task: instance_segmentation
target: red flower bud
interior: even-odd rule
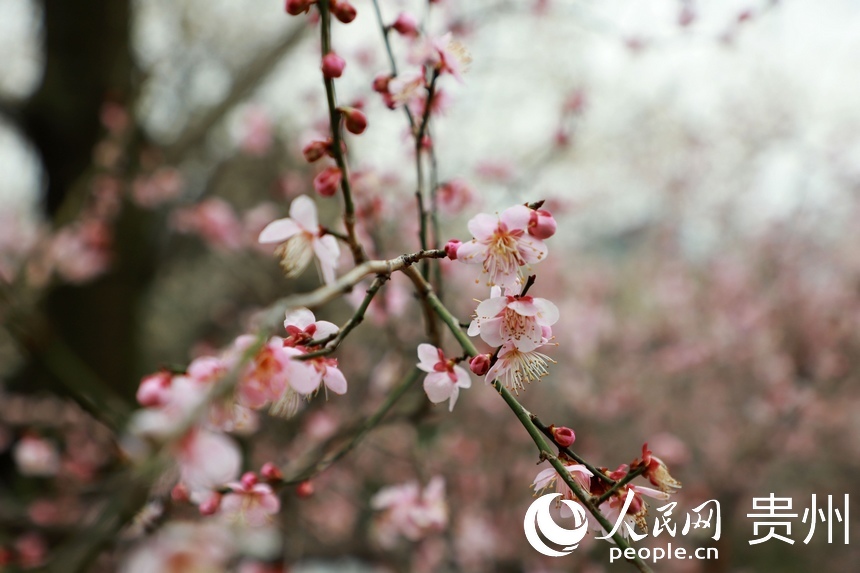
[[[348,2],[342,0],[337,2],[333,2],[331,6],[331,12],[338,20],[345,24],[352,22],[355,18],[357,14],[355,7]]]
[[[211,494],[208,498],[201,503],[198,508],[201,515],[207,516],[215,514],[219,510],[222,496],[217,492]]]
[[[315,140],[305,146],[302,151],[304,158],[310,163],[315,162],[329,152],[331,147],[331,142],[330,138],[325,140]]]
[[[528,228],[528,233],[537,238],[543,240],[549,238],[554,235],[557,229],[557,223],[551,214],[545,210],[532,211]]]
[[[457,260],[457,251],[462,243],[461,241],[454,239],[447,241],[445,247],[445,251],[448,258],[452,260]]]
[[[267,462],[261,467],[260,474],[268,481],[279,481],[283,479],[283,475],[281,471],[278,466],[271,462]]]
[[[396,20],[390,27],[400,34],[406,36],[414,37],[419,35],[418,24],[417,20],[410,13],[401,12],[398,16]]]
[[[489,371],[490,367],[491,358],[489,354],[480,354],[471,359],[470,366],[471,371],[478,376],[484,376]]]
[[[258,476],[253,472],[246,472],[241,477],[240,481],[245,488],[250,488],[258,483]]]
[[[372,88],[375,92],[382,94],[389,94],[389,85],[393,77],[389,74],[383,74],[378,75],[373,81]]]
[[[330,197],[336,194],[342,177],[342,172],[337,166],[331,166],[320,172],[314,179],[313,183],[314,188],[321,196]]]
[[[311,496],[314,492],[314,487],[311,481],[307,480],[298,484],[296,488],[296,492],[297,496],[304,498]]]
[[[355,107],[342,107],[340,110],[344,117],[345,128],[351,133],[358,135],[364,132],[367,126],[367,119],[364,113]]]
[[[298,15],[307,12],[313,2],[309,0],[286,0],[285,7],[286,12],[291,15]]]
[[[180,482],[173,487],[171,491],[171,497],[173,501],[178,502],[185,502],[189,501],[190,494],[187,488],[184,484]]]
[[[334,52],[330,52],[323,57],[321,67],[324,77],[327,79],[340,78],[345,67],[345,60],[339,56]]]
[[[560,447],[570,447],[575,441],[575,433],[571,428],[563,427],[552,427],[552,432],[554,440]]]

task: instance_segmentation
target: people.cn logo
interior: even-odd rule
[[[562,494],[555,493],[541,496],[532,503],[526,513],[524,521],[524,531],[527,539],[533,548],[542,554],[552,557],[559,557],[567,555],[577,548],[579,543],[587,535],[588,525],[585,510],[578,504],[570,500],[560,500],[573,512],[574,529],[566,529],[557,525],[550,514],[550,506],[554,499]],[[562,551],[555,550],[546,545],[538,534],[538,529],[545,538],[553,543],[563,547]]]

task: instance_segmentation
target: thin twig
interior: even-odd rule
[[[366,292],[364,299],[347,322],[339,329],[337,333],[318,341],[312,341],[309,346],[323,345],[324,348],[295,357],[298,360],[306,360],[331,354],[336,350],[350,332],[362,322],[368,307],[377,293],[389,278],[389,275],[378,275]]]
[[[357,238],[355,230],[356,219],[354,203],[349,178],[349,169],[344,152],[341,121],[341,113],[338,109],[335,87],[333,79],[324,77],[324,82],[326,93],[332,137],[331,151],[337,165],[341,172],[341,186],[344,203],[344,221],[347,239],[356,265],[360,264],[367,259]],[[331,16],[329,0],[319,0],[318,5],[321,21],[321,43],[323,56],[331,52]]]

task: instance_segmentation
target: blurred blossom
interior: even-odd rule
[[[26,434],[15,444],[12,454],[18,469],[23,475],[34,476],[51,476],[56,474],[60,467],[60,456],[56,445],[49,440],[33,435]]]
[[[380,543],[388,547],[392,546],[400,535],[412,541],[416,541],[431,533],[444,529],[448,522],[448,510],[445,498],[445,483],[443,477],[435,476],[423,490],[417,482],[413,482],[384,488],[375,494],[371,500],[371,508],[381,512],[376,521],[377,533]]]

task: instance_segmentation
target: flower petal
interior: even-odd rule
[[[259,243],[280,243],[301,232],[301,228],[291,218],[283,218],[269,223],[261,232],[258,239]]]
[[[342,372],[337,367],[328,366],[323,376],[323,380],[327,388],[336,394],[342,395],[346,393],[347,389],[347,382]]]
[[[426,343],[421,343],[416,350],[420,361],[418,367],[427,372],[433,372],[435,364],[439,361],[438,349],[433,345]]]
[[[480,213],[468,221],[467,227],[472,236],[479,240],[489,239],[495,232],[498,228],[499,222],[498,216],[488,214]],[[458,258],[460,256],[458,251]]]
[[[309,326],[315,322],[315,317],[312,311],[306,308],[298,308],[286,312],[285,316],[284,327],[295,326],[304,331]]]
[[[450,398],[456,386],[452,384],[446,373],[434,372],[426,376],[423,385],[425,392],[432,403],[440,403]]]
[[[312,199],[306,195],[302,195],[293,200],[289,209],[290,217],[304,229],[313,233],[317,233],[319,224],[318,222],[316,205]]]
[[[523,205],[515,205],[502,212],[499,218],[507,227],[508,231],[519,230],[526,230],[529,224],[532,212],[532,210]]]
[[[488,247],[485,245],[475,240],[471,240],[460,245],[457,250],[457,260],[467,264],[482,264],[487,255]]]

